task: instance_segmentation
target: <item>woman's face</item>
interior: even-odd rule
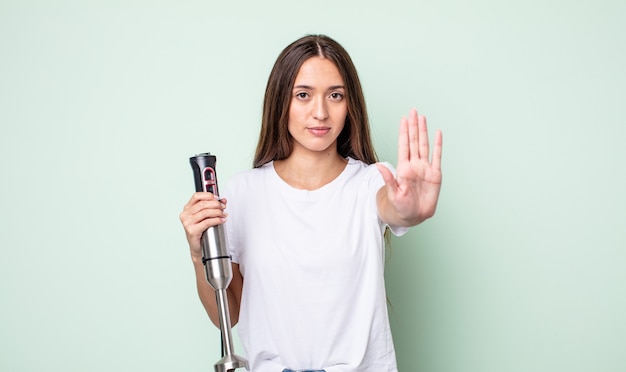
[[[312,57],[303,63],[296,77],[291,95],[289,111],[288,129],[293,139],[293,153],[304,152],[313,152],[323,154],[337,151],[337,139],[344,126],[347,113],[346,90],[343,79],[334,63],[327,59],[320,57]]]

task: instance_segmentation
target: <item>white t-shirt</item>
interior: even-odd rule
[[[284,369],[324,369],[328,372],[397,372],[395,353],[388,318],[384,280],[384,231],[386,226],[377,215],[376,194],[384,182],[376,166],[348,158],[348,164],[340,175],[327,185],[312,191],[295,189],[283,181],[275,171],[272,163],[240,173],[231,180],[222,195],[228,199],[226,233],[233,261],[239,264],[244,280],[238,328],[240,338],[252,372],[280,372]],[[406,233],[407,228],[391,228],[395,235]]]

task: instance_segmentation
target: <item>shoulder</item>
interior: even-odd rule
[[[242,182],[246,180],[253,179],[261,177],[265,173],[273,166],[271,162],[256,168],[248,169],[238,172],[233,175],[229,181],[229,183],[233,183]]]
[[[357,160],[350,157],[347,158],[348,162],[346,167],[348,171],[352,174],[361,176],[371,171],[371,167],[375,165],[373,164],[368,164],[360,160]]]
[[[251,186],[262,184],[264,179],[266,179],[273,166],[271,162],[262,166],[255,168],[245,170],[235,173],[226,183],[224,190],[227,196],[231,194],[250,189]]]
[[[365,163],[362,161],[348,158],[348,168],[352,178],[361,182],[366,182],[369,184],[380,187],[384,182],[381,174],[377,167],[376,163],[370,164]],[[378,164],[381,164],[387,168],[393,173],[395,174],[395,169],[390,163],[384,162],[379,162]]]

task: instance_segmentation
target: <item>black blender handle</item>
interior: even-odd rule
[[[202,153],[189,158],[190,164],[192,168],[194,176],[195,188],[196,192],[210,192],[219,198],[219,193],[217,184],[216,169],[216,155],[211,155],[210,151],[206,153]]]

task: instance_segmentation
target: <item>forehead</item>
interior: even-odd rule
[[[336,65],[329,59],[316,56],[310,58],[304,62],[297,73],[294,85],[307,85],[311,86],[318,85],[344,85],[343,79]]]

